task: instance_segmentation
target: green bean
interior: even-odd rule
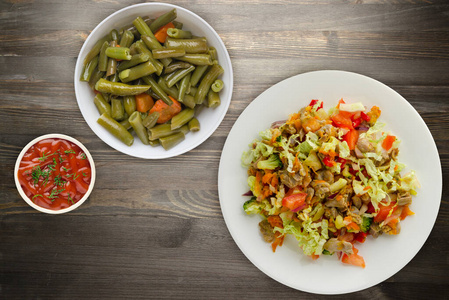
[[[183,27],[183,23],[175,20],[172,22],[175,27],[175,28],[180,29],[184,28]]]
[[[108,61],[106,73],[107,77],[108,76],[112,75],[116,73],[117,61],[113,58],[109,58]],[[113,41],[110,42],[110,47],[116,47],[117,43],[117,42],[113,40]]]
[[[140,38],[140,34],[136,28],[133,24],[129,24],[127,25],[122,27],[119,32],[122,35],[125,31],[129,31],[134,35],[136,39],[138,39]],[[148,16],[143,16],[145,17],[142,17],[143,20],[149,27],[153,21],[154,23],[154,19],[153,19]]]
[[[179,69],[185,69],[191,66],[192,65],[186,62],[180,61],[174,61],[164,69],[164,74],[168,74],[173,72]]]
[[[130,54],[133,56],[137,54],[139,54],[139,52],[136,48],[136,43],[133,43],[129,48],[130,50]]]
[[[175,48],[184,49],[186,53],[194,54],[201,53],[207,53],[208,51],[208,46],[206,41],[202,39],[182,39],[170,38],[168,37],[165,42],[165,46],[168,48]]]
[[[198,88],[193,86],[191,86],[190,89],[189,95],[194,96],[195,96],[196,93]]]
[[[117,121],[120,121],[124,119],[125,115],[124,107],[121,99],[113,98],[115,99],[111,99],[111,112],[110,116]]]
[[[200,130],[200,124],[197,118],[196,119],[195,117],[191,119],[188,124],[189,128],[190,131],[195,132]]]
[[[194,110],[189,108],[185,108],[171,119],[171,130],[174,130],[179,128],[189,122],[194,116]]]
[[[149,141],[147,131],[143,124],[142,123],[142,119],[139,113],[140,112],[134,111],[131,115],[128,120],[132,127],[143,144],[148,145]]]
[[[150,139],[149,144],[154,147],[161,145],[160,144],[159,140],[151,140]]]
[[[104,113],[99,117],[100,118],[96,121],[113,135],[127,145],[130,146],[133,144],[134,139],[132,135],[128,132],[126,128],[111,117]]]
[[[191,85],[195,87],[208,68],[210,66],[206,65],[201,65],[203,66],[197,66],[192,75],[191,80]]]
[[[110,37],[112,41],[114,41],[118,43],[119,35],[118,31],[116,29],[112,29],[110,33]]]
[[[178,90],[179,90],[178,101],[183,102],[183,100],[186,94],[187,90],[190,86],[190,84],[191,72],[181,79],[181,81],[180,86]]]
[[[211,57],[212,61],[217,60],[218,60],[218,56],[216,48],[212,47],[209,47],[208,52]]]
[[[110,41],[110,36],[108,35],[97,41],[97,42],[92,48],[86,56],[84,60],[83,65],[86,66],[88,62],[89,62],[100,53],[101,49],[102,46],[105,41]]]
[[[123,99],[123,103],[125,111],[128,115],[131,115],[135,110],[136,112],[136,101],[134,96],[130,95],[131,96],[124,96]]]
[[[162,15],[155,19],[149,27],[152,32],[155,32],[162,27],[169,23],[173,21],[177,18],[177,14],[176,9],[173,9],[168,12]]]
[[[220,65],[216,64],[218,65],[213,65],[201,81],[197,91],[195,95],[195,103],[198,104],[204,103],[203,102],[212,84],[217,78],[219,76],[224,72],[223,68]]]
[[[177,88],[175,87],[173,87],[169,88],[164,78],[160,77],[158,81],[158,84],[161,89],[168,95],[176,99],[180,98],[179,97],[179,92]]]
[[[105,52],[106,52],[106,50],[109,46],[109,42],[105,41],[102,46],[100,52],[99,56],[98,69],[101,71],[105,72],[107,69],[108,58]]]
[[[169,58],[173,57],[177,57],[182,56],[186,54],[184,49],[177,49],[161,48],[163,49],[158,49],[152,50],[153,57],[156,59]]]
[[[148,84],[154,92],[158,95],[160,99],[166,103],[167,105],[171,105],[174,103],[173,102],[168,96],[166,93],[154,79],[150,76],[145,76],[141,78],[145,81],[144,82]]]
[[[150,51],[142,41],[138,41],[134,44],[136,44],[136,48],[139,52],[140,53],[144,53],[148,55],[149,55],[149,61],[151,61],[156,68],[157,70],[156,74],[159,76],[160,76],[163,70],[164,66],[161,62],[155,59],[154,58],[151,51]]]
[[[97,55],[90,61],[86,64],[82,72],[80,79],[82,81],[89,81],[94,71],[98,64],[99,56]]]
[[[172,38],[183,39],[188,39],[192,38],[192,35],[190,31],[186,31],[181,29],[175,28],[169,28],[167,31],[167,35]]]
[[[166,123],[164,124],[157,125],[152,128],[148,130],[150,140],[154,140],[171,135],[175,133],[180,132],[184,130],[182,127],[174,130],[171,130],[171,124]]]
[[[148,90],[151,86],[149,85],[130,85],[122,83],[115,83],[102,78],[100,79],[99,79],[95,86],[96,90],[102,93],[108,93],[121,96],[134,95],[140,94]]]
[[[167,86],[171,88],[174,85],[188,74],[192,72],[195,68],[196,67],[192,66],[186,69],[181,69],[176,71],[172,73],[167,76],[169,78],[166,78]]]
[[[142,122],[145,127],[149,129],[150,129],[156,125],[158,118],[159,120],[160,114],[159,112],[154,112],[150,114],[148,114],[148,116],[144,118]]]
[[[159,95],[158,95],[151,89],[146,92],[147,93],[155,100],[156,100],[160,99]]]
[[[118,60],[129,60],[133,57],[132,56],[129,52],[129,48],[119,47],[108,47],[105,52],[108,57]]]
[[[119,82],[119,77],[117,73],[114,73],[116,74],[111,75],[108,80],[112,82]]]
[[[160,143],[165,150],[168,150],[175,146],[181,142],[185,139],[185,137],[184,133],[180,132],[176,133],[166,137],[163,137],[159,139]]]
[[[221,101],[218,93],[210,89],[208,93],[208,102],[207,106],[210,108],[214,108],[220,105]]]
[[[127,130],[131,129],[132,127],[128,120],[128,118],[125,118],[125,119],[119,122],[123,127]]]
[[[120,72],[119,76],[122,82],[126,83],[135,80],[144,76],[147,76],[157,71],[154,65],[149,61],[148,61],[144,63],[136,66],[129,69],[124,70]]]
[[[211,88],[213,91],[218,93],[219,92],[223,89],[224,85],[223,81],[219,79],[215,80],[213,84],[212,83]]]
[[[181,101],[178,101],[182,103],[186,106],[187,107],[188,107],[192,109],[196,106],[196,104],[194,100],[194,97],[191,95],[187,94],[183,97],[185,98]]]
[[[94,103],[98,110],[100,114],[107,113],[105,114],[111,115],[111,107],[110,105],[104,98],[101,94],[97,94],[94,99]]]
[[[89,86],[92,88],[90,89],[94,89],[95,85],[98,80],[104,76],[105,72],[100,71],[97,69],[99,68],[95,69],[91,76],[90,80],[89,81]]]
[[[127,61],[122,61],[117,67],[117,71],[122,71],[126,69],[128,69],[137,65],[148,61],[149,59],[149,55],[146,53],[141,53],[139,54],[133,55],[131,59]]]
[[[162,45],[159,42],[154,36],[143,35],[142,34],[141,39],[147,47],[151,50],[163,49]],[[162,58],[160,60],[165,67],[169,65],[171,63],[172,59],[170,58]]]
[[[213,63],[209,54],[186,54],[186,55],[179,57],[175,58],[178,60],[185,61],[195,65],[212,65]]]
[[[128,31],[124,31],[122,35],[119,43],[120,47],[127,48],[128,48],[132,45],[134,40],[134,36],[132,32],[127,30]]]
[[[110,97],[111,95],[107,93],[100,93],[107,102],[110,103],[111,101],[111,97]],[[95,85],[94,88],[92,89],[95,89]]]

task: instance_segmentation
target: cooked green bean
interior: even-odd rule
[[[177,88],[175,87],[173,87],[169,88],[164,78],[162,77],[160,77],[158,81],[158,84],[161,89],[168,95],[176,99],[180,98],[179,97],[179,92]]]
[[[171,125],[166,123],[167,124],[163,124],[155,126],[152,128],[148,130],[150,140],[154,140],[158,139],[162,137],[168,136],[172,134],[176,133],[180,131],[179,129],[175,130],[171,130]]]
[[[183,27],[183,23],[175,20],[175,21],[172,22],[175,27],[175,28],[180,29],[184,28]]]
[[[150,129],[155,126],[157,121],[160,116],[160,113],[158,112],[154,112],[150,114],[148,114],[148,116],[144,118],[142,122],[145,127],[149,129]]]
[[[99,117],[100,118],[96,121],[113,135],[127,145],[130,146],[133,144],[134,139],[132,135],[128,132],[126,128],[115,120],[110,116],[104,113]]]
[[[212,47],[209,47],[208,53],[210,54],[212,60],[215,61],[213,60],[218,60],[218,56],[216,48]]]
[[[204,103],[203,102],[212,84],[217,78],[219,76],[224,72],[223,68],[219,65],[218,64],[212,66],[207,73],[203,78],[200,83],[197,91],[195,95],[195,103],[198,104]]]
[[[99,71],[97,67],[92,74],[90,79],[89,80],[89,86],[92,88],[90,89],[94,89],[95,85],[98,80],[104,76],[105,72]]]
[[[119,82],[120,79],[119,78],[118,74],[116,73],[108,77],[108,80],[112,82]]]
[[[185,55],[186,53],[184,49],[177,49],[161,48],[163,49],[158,49],[152,50],[153,57],[156,59],[169,58],[173,57],[177,57]]]
[[[189,68],[185,69],[181,69],[174,72],[170,74],[165,78],[167,83],[167,86],[171,88],[173,86],[180,80],[186,76],[186,75],[191,73],[195,68],[194,66],[190,66]]]
[[[149,27],[152,32],[156,32],[159,29],[169,23],[173,21],[177,18],[177,14],[176,9],[173,9],[155,19]]]
[[[105,41],[102,46],[100,52],[99,56],[98,69],[101,71],[105,72],[107,69],[108,58],[105,52],[106,52],[106,50],[109,46],[109,42]]]
[[[166,93],[154,79],[150,76],[146,76],[142,77],[142,78],[146,84],[147,83],[151,88],[159,97],[162,101],[164,101],[167,105],[171,105],[174,103],[173,102],[168,96]]]
[[[172,118],[171,123],[171,130],[173,130],[177,129],[186,124],[194,117],[194,110],[189,108],[186,108],[184,109]]]
[[[111,112],[110,116],[117,121],[120,121],[124,119],[125,115],[124,107],[121,99],[115,98],[113,99],[111,99]]]
[[[136,106],[136,101],[134,96],[124,96],[123,99],[123,103],[125,111],[128,115],[131,115],[137,109]]]
[[[208,102],[207,106],[210,108],[214,108],[220,105],[221,102],[220,97],[218,93],[213,91],[211,88],[208,93]]]
[[[98,110],[100,114],[107,113],[105,114],[111,115],[111,107],[109,103],[105,100],[103,96],[100,93],[96,95],[94,99],[94,103]]]
[[[199,53],[207,53],[208,51],[208,46],[206,41],[202,39],[180,39],[167,37],[166,41],[165,42],[165,46],[168,48],[175,48],[184,49],[186,53],[196,54]]]
[[[175,146],[181,142],[185,139],[185,137],[184,133],[180,132],[176,133],[166,137],[163,137],[159,139],[160,143],[165,150],[168,150]]]
[[[194,96],[195,96],[196,93],[198,88],[193,86],[190,87],[189,95]]]
[[[154,147],[161,145],[160,144],[159,140],[151,140],[150,139],[149,144]]]
[[[181,29],[175,28],[169,28],[167,31],[167,35],[172,38],[183,39],[188,39],[192,38],[192,35],[190,31],[186,31]]]
[[[133,57],[132,56],[129,52],[129,48],[119,47],[107,47],[105,52],[108,57],[113,58],[117,60],[129,60]]]
[[[191,119],[188,124],[189,128],[190,131],[195,132],[200,130],[200,124],[197,118],[196,119],[195,117]]]
[[[150,51],[142,41],[138,41],[134,44],[136,45],[136,49],[140,52],[138,53],[144,53],[148,55],[149,57],[149,61],[151,61],[156,68],[157,70],[156,74],[159,76],[160,76],[163,70],[164,66],[161,62],[155,59],[154,58],[151,51]]]
[[[97,41],[97,42],[92,48],[86,56],[83,63],[83,66],[86,66],[88,62],[89,62],[95,57],[99,54],[102,46],[105,41],[110,41],[110,36],[108,35]]]
[[[143,144],[148,145],[149,141],[147,131],[143,124],[142,123],[142,119],[139,113],[140,112],[134,111],[131,115],[128,120],[132,127]]]
[[[213,63],[209,54],[186,54],[186,55],[179,57],[175,58],[179,60],[188,62],[195,65],[212,65]]]
[[[131,129],[132,127],[128,120],[128,118],[125,118],[125,119],[119,122],[123,127],[127,130]]]
[[[90,61],[86,64],[82,72],[80,79],[82,81],[89,81],[92,75],[98,64],[99,56],[97,55]]]
[[[122,82],[126,83],[135,80],[144,76],[147,76],[157,71],[154,65],[149,61],[146,62],[136,66],[129,69],[124,70],[120,72],[119,76]]]
[[[127,61],[122,61],[117,67],[117,71],[122,71],[126,69],[128,69],[135,66],[148,61],[149,59],[149,55],[146,53],[141,53],[139,54],[133,55],[131,59]]]
[[[119,35],[118,31],[116,29],[112,29],[110,33],[110,37],[112,41],[114,41],[118,43]]]
[[[219,92],[223,89],[224,85],[223,81],[219,79],[215,80],[213,84],[212,83],[211,88],[213,91],[218,93]]]
[[[193,109],[196,105],[194,98],[192,95],[187,94],[183,97],[185,98],[181,101],[178,102],[182,102],[185,106],[190,108]]]
[[[198,82],[200,82],[201,77],[202,77],[208,68],[210,66],[206,65],[200,65],[202,66],[197,66],[193,73],[192,72],[191,83],[192,86],[196,86]]]
[[[116,83],[101,78],[96,84],[95,87],[96,90],[102,93],[107,93],[120,96],[135,95],[140,94],[148,90],[151,86],[149,85],[130,85],[116,82]]]
[[[191,72],[181,79],[181,81],[180,86],[178,90],[179,90],[178,101],[183,102],[183,101],[188,89],[190,88],[190,84]]]
[[[134,25],[132,23],[122,27],[119,31],[119,32],[121,35],[126,31],[128,30],[129,31],[133,34],[136,39],[138,39],[140,38],[140,34]],[[145,17],[142,17],[143,20],[149,27],[153,21],[154,23],[154,19],[153,19],[148,16],[143,16]]]
[[[164,69],[164,74],[168,74],[173,72],[179,69],[183,69],[187,68],[191,66],[192,65],[186,62],[180,61],[174,61]]]
[[[116,73],[117,63],[117,61],[113,58],[109,58],[108,61],[106,73],[107,77],[108,76],[112,75]],[[116,47],[117,43],[116,41],[112,40],[110,43],[110,47]]]
[[[128,31],[124,31],[122,35],[119,43],[120,47],[127,48],[129,48],[132,44],[134,40],[134,36],[132,32],[127,30]]]
[[[163,49],[162,45],[159,42],[154,36],[142,35],[141,38],[142,40],[145,44],[150,50]],[[162,58],[160,60],[165,67],[169,65],[171,63],[172,59],[170,58]]]

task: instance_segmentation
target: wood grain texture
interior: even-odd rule
[[[396,274],[381,284],[360,292],[332,297],[336,299],[441,299],[447,297],[449,257],[449,187],[449,71],[449,4],[443,0],[301,0],[265,1],[261,0],[233,1],[198,0],[160,1],[182,6],[200,15],[220,34],[230,54],[234,70],[234,91],[228,113],[215,133],[204,143],[192,151],[174,158],[151,161],[126,156],[107,146],[89,129],[78,108],[74,92],[73,77],[77,55],[90,31],[107,16],[122,8],[142,1],[87,0],[75,1],[59,1],[7,0],[0,3],[0,299],[78,299],[82,298],[135,299],[267,299],[282,298],[320,299],[329,298],[290,289],[269,278],[250,263],[233,241],[222,218],[217,190],[218,168],[222,148],[234,122],[251,101],[266,89],[286,78],[304,72],[325,69],[337,69],[360,73],[374,78],[392,87],[410,102],[427,124],[437,144],[442,165],[444,184],[440,210],[435,226],[425,245],[411,262]],[[18,196],[13,179],[14,163],[23,146],[37,136],[54,132],[68,134],[80,140],[92,152],[97,168],[97,181],[93,192],[87,202],[74,212],[63,216],[49,216],[36,213]]]

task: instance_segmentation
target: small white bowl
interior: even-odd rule
[[[231,101],[233,86],[233,72],[230,58],[225,46],[220,37],[209,24],[193,12],[178,6],[162,3],[143,3],[124,8],[114,13],[102,21],[89,35],[79,53],[75,69],[74,79],[75,91],[78,105],[85,120],[96,135],[111,147],[121,152],[132,156],[149,159],[161,159],[180,155],[198,146],[211,136],[218,127],[225,116]],[[209,45],[217,48],[218,60],[224,71],[222,78],[225,86],[220,93],[221,105],[216,108],[205,108],[197,115],[201,128],[198,132],[189,132],[186,136],[185,140],[168,150],[162,148],[145,145],[135,136],[133,145],[128,147],[96,122],[100,115],[93,102],[95,95],[86,82],[80,82],[79,78],[82,71],[84,58],[98,40],[110,32],[114,28],[118,30],[125,25],[130,24],[137,16],[145,16],[156,17],[174,8],[177,10],[177,20],[184,24],[183,29],[190,30],[194,35],[207,37]]]
[[[36,138],[27,144],[20,153],[16,161],[14,172],[15,183],[18,191],[21,196],[25,202],[38,211],[50,214],[61,214],[69,212],[75,209],[81,205],[88,198],[92,191],[95,183],[96,174],[95,165],[93,159],[91,155],[87,149],[82,143],[75,139],[69,136],[61,134],[48,134]],[[30,199],[28,197],[23,190],[19,181],[18,176],[19,167],[24,155],[29,149],[32,146],[38,142],[49,138],[57,138],[67,140],[75,144],[81,148],[85,154],[90,164],[91,170],[91,181],[88,190],[84,196],[80,200],[74,204],[66,208],[58,210],[53,210],[42,207],[36,204]]]

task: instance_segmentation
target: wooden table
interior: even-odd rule
[[[181,156],[157,161],[138,159],[119,153],[105,144],[90,130],[79,111],[74,94],[73,72],[78,53],[89,32],[103,19],[117,10],[140,1],[62,1],[2,0],[0,7],[0,299],[97,298],[238,298],[285,298],[318,299],[325,298],[288,288],[268,277],[249,262],[235,244],[226,227],[220,211],[217,187],[217,174],[221,151],[231,127],[245,107],[264,90],[284,79],[303,72],[324,69],[335,69],[357,72],[374,78],[392,87],[408,100],[421,115],[431,130],[439,151],[446,183],[449,178],[449,6],[445,0],[389,0],[209,1],[169,1],[195,12],[212,25],[222,38],[232,58],[235,86],[229,110],[218,130],[202,145]],[[55,132],[67,134],[80,140],[91,151],[97,166],[97,181],[90,199],[74,212],[59,216],[38,213],[22,200],[16,190],[13,178],[14,163],[23,146],[37,136]],[[437,299],[447,296],[449,282],[447,274],[448,268],[449,191],[446,184],[443,190],[440,212],[434,228],[425,245],[412,261],[398,273],[381,284],[360,292],[334,297],[338,299]]]

